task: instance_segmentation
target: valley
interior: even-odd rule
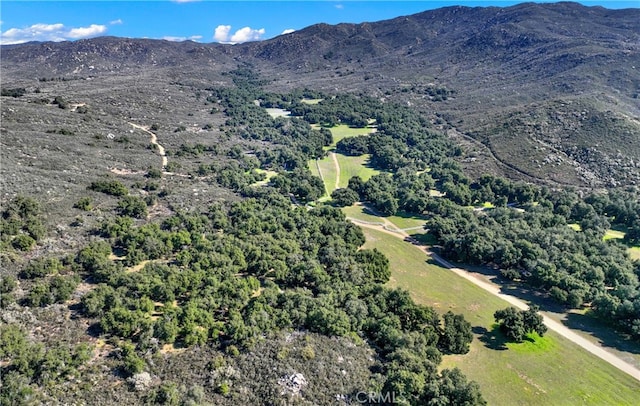
[[[107,37],[56,43],[32,43],[2,46],[2,85],[0,135],[0,404],[354,404],[362,394],[395,395],[401,404],[634,404],[640,390],[640,154],[640,112],[637,106],[640,10],[619,11],[570,3],[526,4],[503,8],[449,7],[376,23],[317,25],[269,40],[230,45]],[[523,319],[499,320],[498,311],[529,309]],[[545,329],[533,331],[528,323],[539,317]]]

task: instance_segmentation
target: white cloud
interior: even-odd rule
[[[219,42],[228,42],[229,38],[229,33],[231,29],[231,25],[220,25],[215,29],[214,34],[214,39]]]
[[[116,19],[118,20],[114,20],[109,23],[111,25],[118,25],[123,24],[123,21],[120,19]]]
[[[230,42],[235,43],[241,43],[249,41],[253,41],[260,40],[261,36],[265,34],[265,28],[259,29],[253,29],[249,27],[245,27],[240,29],[230,38]]]
[[[283,35],[291,33],[297,31],[294,29],[286,29],[279,35]]]
[[[163,39],[169,41],[176,42],[180,42],[188,40],[195,41],[199,41],[203,37],[199,35],[195,35],[193,36],[188,37],[176,36],[166,36],[161,39]]]
[[[339,9],[343,9],[344,7],[345,6],[341,4],[337,4],[336,6],[335,4],[335,8]]]
[[[172,2],[179,3],[184,3],[197,2],[201,0],[199,0],[172,0]]]
[[[31,41],[60,41],[85,38],[97,36],[106,32],[108,27],[101,25],[93,24],[88,27],[68,28],[60,23],[55,24],[35,24],[29,27],[23,28],[11,28],[0,34],[0,43],[4,45],[25,43]]]
[[[86,38],[96,36],[106,32],[107,27],[103,25],[92,24],[88,27],[84,27],[76,28],[71,29],[68,34],[69,37],[75,39],[82,38]]]
[[[221,43],[228,43],[233,44],[260,40],[265,33],[266,32],[264,28],[258,29],[253,29],[249,27],[245,27],[238,30],[232,35],[230,36],[231,29],[231,25],[219,25],[214,32],[214,40]]]
[[[64,27],[64,25],[60,23],[56,24],[35,24],[28,28],[32,30],[37,33],[42,32],[56,32],[62,30]]]

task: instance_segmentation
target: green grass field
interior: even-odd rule
[[[626,233],[622,230],[613,228],[614,229],[608,229],[603,238],[603,240],[618,239],[623,239]],[[575,223],[572,223],[568,224],[569,227],[576,231],[582,231],[581,227],[579,224]]]
[[[335,190],[336,176],[337,172],[334,164],[331,157],[326,157],[320,160],[312,160],[308,161],[308,167],[313,175],[319,177],[324,180],[325,190],[325,195],[320,198],[319,201],[325,201],[329,199],[332,191]]]
[[[336,154],[337,159],[340,167],[340,179],[339,186],[343,188],[347,187],[349,179],[354,176],[359,176],[363,181],[367,181],[373,176],[382,172],[368,166],[369,154],[365,155],[353,157],[340,154]]]
[[[402,211],[398,211],[395,215],[386,218],[391,222],[397,227],[401,229],[420,227],[424,226],[426,222],[426,218],[422,216],[413,215]],[[413,230],[410,233],[420,232],[420,230]]]
[[[369,134],[375,131],[375,128],[368,127],[364,128],[353,128],[346,125],[342,124],[329,128],[333,136],[333,143],[328,147],[329,149],[334,148],[339,141],[346,137],[354,137],[360,135],[364,135]]]
[[[418,227],[422,227],[425,223],[426,219],[418,216],[414,216],[403,212],[398,212],[395,216],[381,217],[368,213],[362,205],[353,205],[353,206],[341,208],[346,216],[356,219],[372,223],[377,223],[384,224],[385,220],[393,224],[398,229],[402,229]],[[420,234],[425,232],[425,230],[417,229],[408,231],[409,234]]]
[[[392,271],[390,286],[407,289],[417,302],[433,306],[441,313],[451,310],[456,313],[462,313],[472,325],[476,334],[469,353],[465,355],[449,355],[444,358],[443,367],[459,367],[469,378],[478,382],[489,405],[630,405],[637,404],[640,397],[640,383],[553,332],[548,333],[543,339],[519,344],[504,343],[502,335],[495,331],[493,316],[495,310],[506,307],[507,303],[445,269],[428,262],[428,258],[418,249],[388,234],[363,228],[367,239],[366,248],[376,248],[385,253],[390,260]]]
[[[622,239],[624,238],[626,233],[622,231],[610,229],[605,234],[603,238],[604,240],[617,239]]]
[[[344,214],[348,217],[363,221],[374,223],[383,223],[383,220],[379,217],[369,214],[364,211],[364,207],[360,205],[355,205],[348,207],[343,207],[342,210]]]
[[[324,99],[302,99],[301,102],[303,103],[312,105],[317,104]]]
[[[314,161],[314,165],[320,168],[322,175],[323,180],[324,178],[325,188],[329,196],[336,188],[336,182],[338,174],[337,169],[331,156],[330,155],[320,160]]]

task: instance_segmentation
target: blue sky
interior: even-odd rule
[[[451,5],[482,6],[508,6],[522,2],[509,0],[375,1],[332,0],[318,1],[226,1],[202,0],[128,1],[38,1],[4,0],[0,4],[0,27],[2,44],[20,43],[30,41],[51,41],[74,40],[105,35],[125,37],[165,39],[177,41],[189,39],[201,42],[227,42],[236,43],[266,39],[320,22],[335,24],[342,22],[356,23],[381,20]],[[640,0],[582,0],[582,5],[600,5],[610,8],[640,7]]]

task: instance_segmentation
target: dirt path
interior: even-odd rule
[[[396,237],[404,239],[412,243],[419,249],[431,257],[437,262],[463,278],[471,282],[494,295],[506,301],[517,308],[525,310],[529,307],[525,302],[515,297],[500,292],[500,286],[474,276],[470,273],[462,269],[455,267],[447,261],[423,246],[417,245],[417,241],[408,235],[404,230],[392,231],[387,228],[386,225],[376,225],[351,218],[347,218],[351,221],[363,227],[383,232]],[[640,369],[630,364],[613,354],[605,350],[600,346],[589,341],[565,326],[542,313],[545,325],[551,330],[555,332],[622,371],[640,381]],[[385,223],[389,221],[383,219]]]
[[[156,146],[159,154],[162,158],[162,169],[166,168],[168,161],[166,155],[165,148],[157,142],[157,135],[145,127],[129,122],[130,125],[145,132],[151,136],[150,140],[151,144]]]
[[[336,155],[334,152],[330,152],[330,154],[334,163],[336,170],[335,189],[341,188],[339,187],[340,179],[340,166]]]

